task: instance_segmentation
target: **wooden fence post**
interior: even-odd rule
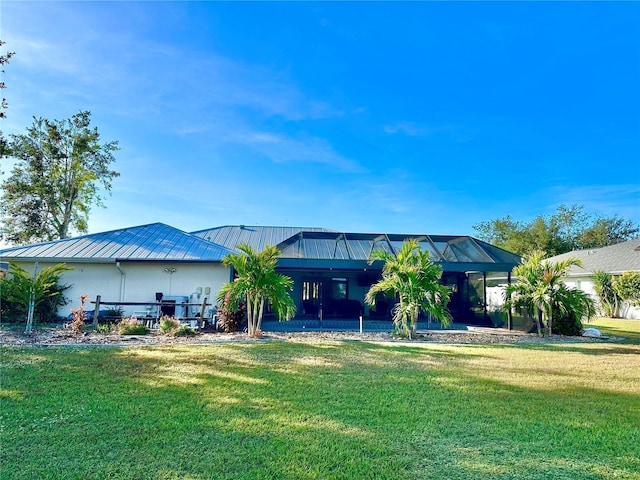
[[[204,316],[205,308],[207,303],[208,297],[204,297],[204,299],[201,306],[200,315],[200,319],[202,322],[202,327],[204,327],[206,323],[205,320]]]
[[[99,315],[100,309],[101,295],[97,295],[96,297],[94,313],[93,320],[93,326],[96,331],[98,326]]]

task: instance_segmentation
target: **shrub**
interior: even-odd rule
[[[180,325],[179,321],[174,318],[173,316],[163,315],[160,319],[159,324],[159,328],[160,332],[167,334],[172,333],[172,331],[176,330]]]
[[[196,333],[193,329],[185,325],[182,325],[178,320],[170,316],[164,315],[160,318],[159,327],[160,331],[165,334],[175,336],[186,336],[195,335]]]
[[[72,320],[70,324],[70,327],[74,333],[81,333],[84,328],[87,315],[84,309],[85,304],[89,294],[85,294],[80,297],[80,306],[76,309],[71,309],[72,316]]]
[[[35,281],[32,274],[15,264],[10,264],[9,273],[6,277],[0,278],[0,312],[3,322],[24,322],[27,317],[28,307],[32,290],[35,295],[34,323],[57,322],[61,320],[57,313],[58,307],[67,304],[68,300],[62,293],[71,286],[60,284],[60,279],[63,273],[72,269],[63,264],[58,264],[43,268],[36,274]]]
[[[124,311],[123,307],[119,306],[115,306],[104,311],[104,314],[101,316],[99,312],[98,322],[109,323],[113,323],[121,319],[124,315]]]
[[[99,323],[97,327],[97,332],[102,334],[106,334],[117,333],[118,329],[118,324],[113,322],[107,322],[103,323]]]
[[[146,327],[140,323],[136,317],[127,317],[122,319],[118,326],[117,330],[120,335],[144,335],[148,333],[148,331]]]
[[[192,336],[197,334],[197,332],[191,328],[185,325],[179,325],[177,329],[176,329],[172,332],[173,336],[179,337],[182,336]]]
[[[582,335],[583,327],[581,320],[577,316],[575,312],[571,309],[563,311],[556,306],[553,307],[553,332],[554,334],[570,336],[578,336]]]
[[[246,307],[246,301],[241,301],[239,307],[235,310],[230,307],[230,294],[228,293],[218,305],[217,314],[218,319],[217,322],[219,330],[229,333],[238,331],[241,327],[243,322],[246,318],[247,314]]]
[[[640,272],[634,271],[629,271],[623,273],[614,280],[614,288],[621,298],[633,305],[640,306]]]

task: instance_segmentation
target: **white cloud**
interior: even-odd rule
[[[396,134],[401,133],[406,135],[413,136],[423,135],[428,133],[428,131],[415,125],[413,122],[399,122],[399,123],[384,126],[385,133],[392,134]]]
[[[334,150],[329,143],[320,138],[304,135],[297,138],[265,132],[252,132],[239,137],[238,140],[250,146],[276,163],[301,162],[309,162],[328,165],[342,172],[361,173],[366,170],[354,160],[341,155]]]
[[[402,121],[392,124],[388,124],[383,127],[385,133],[392,135],[400,134],[413,137],[444,137],[457,143],[465,143],[475,138],[467,129],[460,126],[450,125],[429,126],[423,125],[408,121]]]

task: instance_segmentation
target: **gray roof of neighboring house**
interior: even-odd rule
[[[147,261],[218,262],[232,251],[226,248],[175,228],[161,223],[145,225],[53,241],[21,247],[16,247],[0,250],[0,259],[5,260],[43,261],[50,260],[61,262],[76,262]]]
[[[235,249],[237,245],[244,243],[249,244],[255,251],[260,251],[264,248],[265,244],[273,245],[277,245],[302,231],[323,232],[331,232],[331,230],[319,227],[293,227],[261,226],[229,225],[192,232],[193,235],[226,247],[230,249]]]
[[[554,262],[571,257],[576,257],[582,262],[583,266],[579,267],[575,266],[570,268],[569,276],[589,276],[595,271],[599,270],[614,274],[630,271],[640,271],[640,238],[610,246],[594,249],[590,249],[578,250],[551,257],[547,260]]]

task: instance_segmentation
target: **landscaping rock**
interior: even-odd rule
[[[549,338],[521,332],[486,328],[471,328],[467,330],[441,330],[419,331],[417,340],[400,339],[385,332],[354,332],[325,330],[321,331],[291,332],[263,332],[262,337],[258,339],[249,337],[246,333],[238,332],[234,333],[204,332],[191,336],[176,337],[155,332],[145,335],[132,335],[105,334],[89,331],[74,335],[62,328],[47,328],[35,329],[31,335],[24,334],[24,325],[13,328],[0,328],[0,345],[10,345],[14,346],[29,345],[45,346],[58,345],[160,345],[187,344],[211,344],[235,341],[251,342],[268,341],[288,341],[305,342],[342,341],[397,342],[452,344],[487,344],[599,342],[615,340],[598,334],[574,337],[555,335]]]
[[[600,337],[602,336],[599,330],[595,328],[591,327],[592,328],[588,328],[583,331],[583,336],[588,337]]]

